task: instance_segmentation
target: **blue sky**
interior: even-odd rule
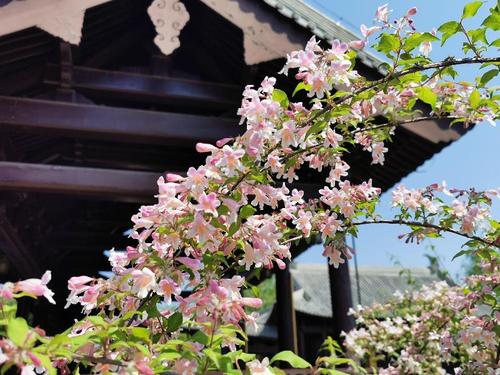
[[[443,150],[400,182],[409,187],[420,187],[445,180],[450,187],[464,188],[474,186],[480,189],[495,188],[500,186],[500,128],[495,128],[485,124],[480,124],[466,135]],[[378,225],[362,227],[356,242],[358,261],[361,266],[392,266],[396,257],[404,267],[424,267],[428,264],[424,254],[429,251],[426,247],[433,244],[443,263],[453,276],[463,274],[462,259],[450,261],[463,242],[455,236],[449,236],[419,245],[408,245],[396,238],[405,230],[396,226]],[[395,15],[404,15],[407,9],[416,5],[419,10],[414,22],[419,31],[429,31],[443,23],[460,17],[463,6],[468,1],[458,0],[419,0],[405,1],[399,0],[388,3]],[[335,1],[331,0],[305,0],[311,5],[349,29],[359,34],[359,24],[372,25],[376,7],[384,3],[382,1],[364,0]],[[457,54],[461,45],[459,38],[453,38],[449,46],[441,47],[435,45],[430,57],[438,59]],[[297,258],[297,262],[317,263],[326,261],[321,255],[321,246],[316,246]],[[390,200],[391,190],[382,196],[380,213],[387,217],[391,217]],[[460,71],[460,79],[470,80],[474,78],[476,69],[467,67]],[[488,0],[480,11],[479,16],[485,18],[488,10],[496,1]],[[500,202],[496,202],[493,213],[496,218],[500,216]],[[499,85],[499,79],[493,83]]]

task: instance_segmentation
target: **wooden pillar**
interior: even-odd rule
[[[342,331],[347,332],[354,327],[354,320],[352,316],[347,315],[349,310],[352,306],[352,298],[348,264],[347,263],[340,264],[338,268],[334,268],[332,265],[328,265],[329,271],[330,291],[331,297],[333,321],[333,338],[339,342],[342,342],[341,333]]]
[[[291,276],[289,268],[289,264],[288,263],[286,269],[282,270],[276,269],[276,290],[278,326],[278,345],[280,351],[286,350],[290,350],[297,354],[298,349],[297,340],[297,333],[295,313],[292,294],[293,292]]]

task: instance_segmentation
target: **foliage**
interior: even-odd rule
[[[181,374],[195,374],[216,370],[230,374],[269,374],[280,371],[272,365],[280,360],[298,367],[310,366],[290,352],[279,353],[272,359],[259,359],[243,351],[247,338],[239,324],[255,324],[256,314],[248,310],[262,306],[260,298],[241,295],[249,285],[242,275],[257,275],[261,268],[285,268],[292,243],[320,234],[325,244],[324,254],[335,267],[352,256],[347,247],[339,247],[346,233],[356,235],[358,226],[385,223],[407,226],[408,230],[403,236],[407,242],[439,237],[444,232],[450,232],[467,239],[463,249],[458,255],[471,254],[491,263],[498,255],[500,224],[489,216],[491,201],[500,192],[450,189],[443,184],[433,184],[423,189],[398,188],[394,196],[395,218],[382,219],[374,212],[380,191],[370,180],[357,185],[348,180],[350,165],[344,160],[347,153],[359,148],[371,154],[373,164],[384,164],[387,147],[398,127],[407,123],[424,124],[430,119],[448,119],[455,127],[496,120],[499,112],[498,91],[486,85],[498,74],[500,58],[485,55],[499,46],[498,39],[489,43],[491,31],[498,31],[500,6],[494,6],[480,28],[468,31],[464,25],[483,4],[476,1],[465,7],[460,20],[443,24],[436,33],[417,32],[412,18],[418,11],[413,7],[401,18],[389,21],[390,11],[387,5],[378,8],[376,14],[379,25],[372,27],[360,27],[365,39],[346,44],[336,40],[325,50],[313,37],[303,50],[291,52],[281,73],[286,75],[293,69],[298,83],[295,92],[304,91],[310,99],[309,103],[296,102],[283,91],[275,89],[276,79],[268,76],[257,89],[250,85],[245,88],[239,114],[247,129],[240,137],[219,140],[215,145],[197,144],[197,151],[208,154],[205,165],[190,168],[184,176],[169,174],[158,179],[158,203],[142,207],[132,219],[134,226],[131,236],[138,243],[124,252],[111,251],[110,261],[114,274],[109,280],[77,275],[68,281],[68,305],[79,304],[86,316],[58,335],[49,338],[39,327],[30,327],[24,319],[16,316],[16,298],[42,296],[54,303],[53,294],[47,286],[51,276],[49,271],[42,278],[4,284],[0,289],[1,319],[0,361],[3,372],[14,366],[21,369],[23,375],[31,374],[38,368],[51,374],[88,371],[95,373],[150,374],[170,371]],[[363,48],[371,37],[378,34],[374,47],[390,60],[380,68],[387,74],[374,82],[362,77],[354,68],[356,49]],[[319,190],[319,198],[305,200],[304,192],[292,187],[300,168],[329,171],[325,187]],[[458,35],[464,38],[463,57],[434,62],[429,58],[433,44]],[[455,67],[464,64],[480,65],[481,70],[475,83],[455,82]],[[484,299],[494,314],[499,313],[496,292],[486,292]],[[330,370],[339,361],[322,359],[316,371]],[[457,366],[468,366],[468,357],[459,357]],[[483,328],[499,334],[497,326]]]
[[[483,262],[483,274],[479,276],[471,276],[464,287],[450,286],[444,282],[437,282],[416,292],[397,293],[393,300],[383,305],[378,304],[353,311],[358,327],[346,334],[345,344],[350,358],[357,364],[369,368],[377,368],[379,374],[443,374],[453,371],[457,374],[486,374],[497,366],[498,334],[500,314],[498,310],[498,288],[500,284],[498,258],[489,262]]]

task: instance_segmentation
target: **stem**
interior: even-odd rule
[[[108,364],[117,366],[122,367],[126,367],[125,363],[120,361],[107,358],[103,357],[95,357],[87,355],[77,355],[73,358],[80,360],[83,360],[96,363]]]
[[[436,116],[421,116],[423,117],[418,117],[400,121],[396,123],[386,123],[370,127],[362,128],[357,129],[352,132],[352,134],[380,129],[388,127],[396,127],[401,125],[414,123],[421,122],[429,120],[450,119],[456,119],[459,117],[451,116],[442,116],[444,117]]]
[[[153,291],[150,291],[147,296],[143,299],[137,309],[138,312],[145,304],[149,302],[149,301],[153,296],[154,295]],[[130,326],[134,320],[135,319],[135,315],[128,320],[126,326]]]
[[[212,331],[209,343],[207,347],[210,348],[212,347],[215,332],[217,329],[217,323],[218,322],[214,321],[214,326]],[[209,360],[208,355],[205,360],[204,368],[203,369],[202,374],[206,374],[208,367]]]
[[[305,237],[303,235],[299,235],[299,236],[294,237],[284,241],[284,242],[281,243],[281,245],[284,245],[294,241],[299,240]]]
[[[438,231],[443,231],[455,234],[469,239],[478,241],[484,244],[489,246],[500,247],[493,242],[490,242],[484,239],[479,237],[466,234],[450,228],[446,228],[433,224],[425,222],[408,221],[400,220],[379,220],[375,221],[370,221],[354,222],[350,224],[358,226],[360,225],[377,224],[385,224],[400,225],[415,226],[434,229]]]
[[[462,32],[465,36],[470,46],[477,58],[481,58],[481,56],[480,54],[471,40],[468,33],[467,32],[463,25],[462,20],[460,23],[461,30]]]

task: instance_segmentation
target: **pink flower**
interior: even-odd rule
[[[260,298],[256,298],[244,297],[242,298],[241,299],[241,304],[245,306],[248,306],[252,308],[260,308],[262,305],[262,301]]]
[[[192,190],[194,194],[198,194],[204,191],[204,190],[208,185],[208,180],[206,176],[208,170],[204,167],[200,167],[197,169],[190,167],[187,173],[187,177],[184,183],[184,185],[187,189]]]
[[[328,237],[333,237],[338,230],[341,230],[341,221],[337,220],[337,216],[336,213],[332,213],[325,221],[322,226],[321,230],[322,234],[322,238],[324,239]]]
[[[159,294],[164,296],[167,303],[170,303],[172,300],[172,295],[179,295],[182,291],[178,284],[175,281],[168,277],[163,278],[159,283]]]
[[[135,269],[131,272],[131,274],[133,281],[133,289],[139,298],[145,298],[151,289],[152,290],[156,285],[156,277],[153,271],[146,267],[141,270]]]
[[[360,30],[362,34],[365,38],[366,39],[371,35],[382,29],[382,27],[378,26],[374,26],[369,28],[365,25],[363,23],[360,27]]]
[[[193,238],[197,237],[200,243],[204,243],[211,238],[212,234],[215,232],[215,228],[206,221],[200,213],[196,213],[193,221],[190,226],[190,228],[187,233],[188,238]]]
[[[419,50],[422,55],[426,57],[428,57],[430,53],[432,50],[432,45],[430,41],[426,41],[420,44]]]
[[[307,75],[306,82],[312,86],[308,94],[309,98],[315,96],[320,99],[323,98],[324,94],[332,89],[332,84],[329,82],[328,77],[323,71],[315,71]],[[342,61],[333,61],[332,66],[334,71],[342,71],[341,67],[343,68],[344,66]],[[347,62],[349,65],[350,67],[350,62]]]
[[[261,83],[261,86],[262,92],[267,93],[272,93],[272,92],[276,83],[276,78],[274,77],[267,77],[267,75]]]
[[[384,155],[388,150],[388,149],[384,147],[384,143],[382,142],[377,142],[373,144],[372,145],[372,164],[378,164],[383,165],[385,160],[385,156]]]
[[[89,311],[94,308],[97,304],[97,300],[99,295],[99,291],[97,286],[93,286],[88,289],[85,292],[81,298],[80,302],[84,305],[86,311]]]
[[[329,261],[329,264],[334,266],[334,268],[338,268],[340,264],[346,263],[344,262],[346,261],[342,258],[341,254],[342,255],[341,251],[337,250],[332,244],[325,246],[322,255],[328,257]]]
[[[68,281],[68,289],[77,293],[78,293],[89,288],[88,283],[94,280],[93,278],[86,276],[79,276],[77,277],[71,277]]]
[[[227,176],[230,177],[235,176],[237,171],[242,171],[243,167],[240,160],[246,152],[242,149],[234,149],[226,145],[222,149],[223,153],[222,157],[216,166],[222,167]]]
[[[354,49],[361,49],[365,48],[366,44],[367,43],[363,40],[354,40],[356,41],[351,41],[349,44],[350,47]]]
[[[384,4],[384,5],[378,7],[376,12],[375,15],[376,19],[381,22],[387,23],[388,21],[388,16],[390,12],[390,11],[388,8],[388,4]]]
[[[42,296],[46,298],[50,303],[55,304],[53,297],[54,293],[46,286],[51,279],[51,271],[46,271],[41,279],[29,279],[22,281],[18,282],[15,287],[15,290],[27,293],[38,297]]]
[[[430,53],[432,50],[432,44],[430,41],[426,41],[420,44],[419,50],[422,55],[426,57],[428,57]],[[432,30],[432,35],[436,35],[437,30],[435,29]]]
[[[150,367],[144,362],[138,362],[140,363],[136,363],[135,367],[139,373],[139,374],[144,375],[154,375],[153,369],[152,371]]]
[[[225,138],[223,138],[217,141],[216,144],[217,147],[222,147],[226,144],[233,140],[235,138],[229,137]]]
[[[199,259],[195,259],[187,257],[180,257],[176,258],[177,261],[195,271],[199,270],[201,267],[201,262]]]
[[[312,213],[301,210],[300,212],[299,210],[298,218],[297,218],[292,222],[298,227],[296,228],[302,231],[302,232],[305,236],[309,236],[312,228],[311,220],[312,218]]]
[[[340,181],[342,177],[346,177],[348,175],[347,171],[351,168],[350,167],[347,163],[339,159],[335,164],[335,167],[330,171],[329,176],[326,180],[326,182],[330,183],[332,185],[336,184],[335,183],[335,182]]]
[[[417,14],[417,8],[415,7],[410,8],[407,12],[407,15],[406,15],[408,18],[413,16]]]
[[[166,176],[166,180],[169,182],[178,182],[184,180],[184,177],[180,175],[171,173],[167,173]]]
[[[175,373],[179,375],[196,375],[197,371],[197,366],[196,361],[182,358],[175,361],[174,370]]]
[[[136,364],[136,368],[141,375],[154,375],[154,373],[152,369],[144,362],[140,362]]]
[[[291,120],[284,122],[280,133],[281,143],[282,147],[286,147],[291,146],[295,147],[298,145],[297,134],[296,124],[294,120]]]
[[[336,39],[332,42],[332,46],[331,49],[328,50],[328,53],[334,56],[340,57],[345,54],[345,53],[348,49],[348,45],[347,44]]]
[[[221,202],[217,199],[217,195],[213,192],[212,192],[207,195],[204,193],[201,194],[198,199],[199,204],[197,205],[197,209],[200,211],[207,213],[210,213],[215,217],[219,216],[218,215],[217,211],[217,207],[219,207]]]
[[[3,298],[8,300],[13,298],[14,296],[14,284],[10,282],[7,282],[7,283],[0,285],[0,298]]]
[[[198,143],[197,142],[196,147],[197,152],[202,153],[206,153],[213,152],[218,150],[218,148],[210,144],[204,143]]]
[[[122,251],[117,252],[113,249],[111,249],[110,252],[109,258],[108,258],[114,272],[118,274],[125,272],[125,268],[129,263],[130,262],[128,254],[126,252]]]
[[[257,359],[247,363],[246,365],[250,373],[250,375],[272,375],[275,373],[270,368],[269,360],[266,356],[261,362]]]
[[[40,359],[33,353],[28,351],[27,354],[31,361],[34,366],[38,367],[42,366],[42,363]]]

